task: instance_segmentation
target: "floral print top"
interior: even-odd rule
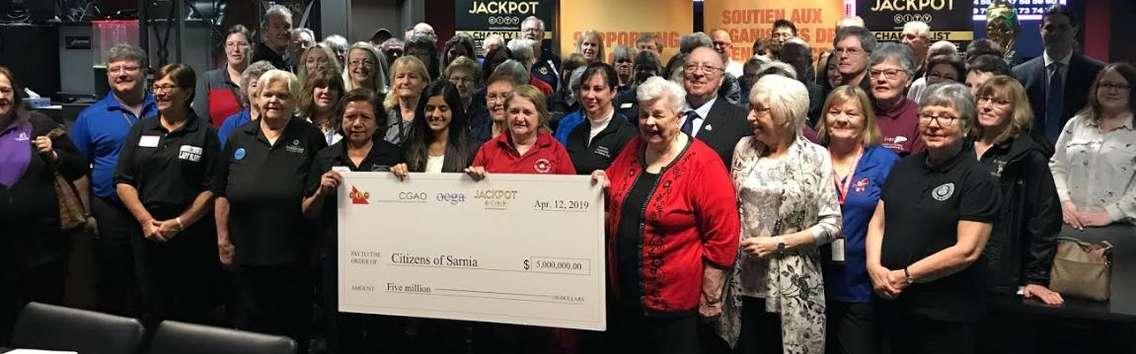
[[[816,240],[816,246],[827,244],[840,235],[841,215],[836,195],[832,164],[828,150],[801,137],[792,143],[784,155],[776,160],[764,157],[767,147],[753,137],[745,137],[736,146],[731,173],[738,196],[742,227],[741,238],[770,237],[808,231]],[[789,251],[763,259],[754,258],[740,250],[733,272],[727,283],[722,317],[718,325],[719,334],[733,347],[736,343],[739,331],[742,296],[764,298],[767,312],[780,313],[784,353],[823,353],[825,336],[825,304],[820,253],[817,247]]]

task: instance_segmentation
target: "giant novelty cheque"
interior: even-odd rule
[[[605,330],[603,199],[601,188],[592,184],[589,176],[491,174],[479,182],[463,174],[411,174],[405,182],[386,172],[344,172],[338,198],[339,311],[348,312],[477,321],[594,330]]]

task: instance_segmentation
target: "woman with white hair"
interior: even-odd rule
[[[740,353],[822,353],[825,349],[825,299],[819,246],[826,245],[838,237],[841,223],[841,215],[834,187],[833,168],[829,153],[825,148],[807,141],[801,134],[809,103],[807,88],[798,80],[778,75],[770,75],[760,78],[751,92],[748,120],[754,135],[742,138],[735,148],[731,172],[741,216],[742,238],[732,277],[728,282],[723,318],[718,327],[720,335]]]
[[[311,305],[311,284],[308,262],[311,256],[311,236],[301,208],[306,179],[317,152],[328,145],[320,130],[303,119],[295,118],[301,95],[301,86],[294,74],[280,70],[272,70],[263,74],[258,80],[260,117],[233,132],[224,148],[216,182],[211,185],[214,193],[218,251],[221,263],[235,271],[237,328],[256,332],[286,335],[296,340],[303,352],[306,348]]]
[[[529,39],[520,38],[509,41],[507,47],[511,54],[511,59],[515,60],[523,65],[525,71],[531,73],[533,65],[536,63],[537,58],[535,48],[537,42]],[[539,89],[546,96],[552,95],[553,91],[553,87],[548,83],[541,80],[534,75],[530,75],[529,84]]]
[[[623,353],[700,353],[698,317],[713,317],[720,313],[725,270],[734,264],[738,242],[738,212],[728,174],[716,152],[703,142],[681,133],[680,123],[686,93],[679,84],[657,77],[651,77],[637,88],[640,108],[638,120],[639,135],[631,140],[608,169],[592,172],[593,180],[608,187],[606,229],[608,240],[608,277],[616,299],[612,315],[613,344]]]
[[[986,261],[982,259],[983,251],[999,212],[1000,194],[995,180],[964,141],[964,134],[976,119],[975,101],[968,88],[957,82],[929,86],[918,116],[919,137],[927,147],[925,151],[908,156],[895,164],[881,192],[881,197],[867,230],[866,265],[877,299],[877,312],[885,349],[891,347],[893,353],[971,353],[975,351],[976,323],[984,315]]]
[[[918,104],[906,94],[906,89],[912,80],[915,66],[911,49],[904,45],[893,43],[884,43],[877,46],[876,50],[870,53],[870,66],[865,79],[870,81],[870,92],[875,106],[874,110],[880,130],[883,135],[882,145],[902,156],[921,152],[924,148],[922,140],[918,138]]]

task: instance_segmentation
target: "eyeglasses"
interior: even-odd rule
[[[980,104],[987,103],[993,104],[996,106],[1007,106],[1011,103],[1008,100],[994,97],[989,95],[985,95],[978,98],[977,102]]]
[[[1130,89],[1130,86],[1126,84],[1111,82],[1101,82],[1098,86],[1098,90],[1107,90],[1124,91]]]
[[[928,124],[933,121],[942,127],[950,127],[956,124],[959,118],[948,114],[933,115],[924,113],[920,113],[919,116],[921,123]]]
[[[771,108],[767,106],[750,105],[750,111],[754,113],[754,114],[758,116],[762,116],[767,115],[771,113]]]
[[[171,92],[177,88],[179,87],[172,85],[156,85],[152,86],[152,88],[153,93],[166,92]]]
[[[511,91],[510,93],[498,94],[487,94],[486,98],[488,102],[503,101],[505,101],[512,96],[512,95]]]
[[[368,59],[363,59],[365,60],[353,60],[349,61],[349,66],[354,67],[363,66],[368,67],[372,67],[374,66],[374,62]]]
[[[706,73],[716,73],[723,70],[723,68],[707,65],[688,64],[683,66],[684,73],[695,73],[699,72]]]
[[[141,67],[137,65],[120,65],[116,66],[112,66],[107,68],[107,73],[116,73],[120,72],[133,73],[139,71]]]
[[[902,70],[897,69],[877,70],[869,70],[869,77],[872,78],[880,77],[882,75],[885,79],[892,80],[898,78],[899,74],[902,73],[906,74],[906,72]]]
[[[949,74],[944,73],[932,72],[931,72],[926,75],[927,79],[947,80],[956,81],[958,80],[958,78]]]
[[[864,52],[864,51],[858,48],[844,48],[836,47],[833,52],[839,55],[840,54],[856,55]]]

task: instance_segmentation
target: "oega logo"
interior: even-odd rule
[[[402,201],[426,201],[429,195],[425,192],[399,192],[398,195],[398,199]]]
[[[435,199],[439,202],[448,203],[452,205],[457,205],[466,202],[466,197],[464,193],[451,193],[443,192],[441,193],[437,193]]]
[[[354,186],[352,186],[349,196],[352,200],[352,204],[362,204],[364,205],[369,204],[368,199],[369,201],[370,194],[367,192],[363,192],[359,190]]]

